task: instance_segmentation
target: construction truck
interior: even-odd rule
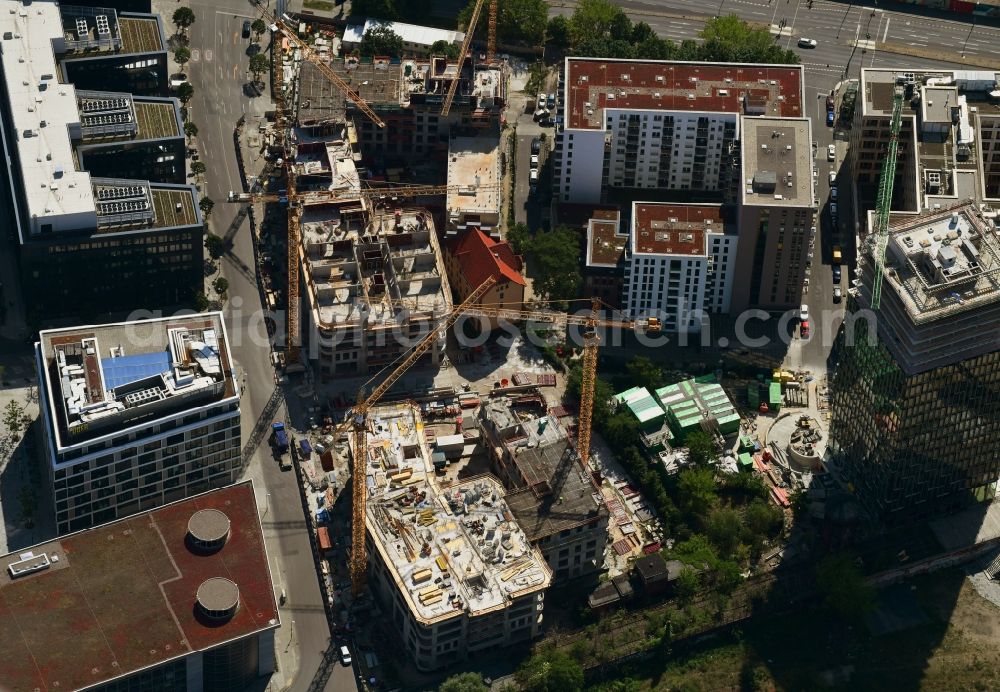
[[[286,429],[284,423],[279,421],[272,424],[272,439],[275,455],[278,460],[282,470],[286,470],[291,468],[291,463],[289,447],[289,441]]]
[[[842,253],[840,245],[834,245],[832,249],[832,256],[833,264],[838,265],[842,263]]]

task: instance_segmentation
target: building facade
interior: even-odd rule
[[[740,116],[802,117],[802,67],[787,66],[566,58],[558,92],[561,126],[557,127],[554,157],[555,198],[561,202],[581,203],[600,200],[606,188],[641,188],[712,192],[736,190]]]
[[[35,348],[48,475],[48,488],[53,498],[58,533],[80,530],[235,482],[241,467],[239,396],[221,312],[194,316],[42,331]]]
[[[737,238],[734,225],[723,217],[729,211],[717,205],[675,205],[641,202],[632,204],[631,231],[625,262],[625,277],[623,288],[625,310],[634,318],[658,317],[665,331],[695,332],[701,328],[703,316],[708,313],[727,312],[731,302]]]
[[[876,268],[867,254],[859,272],[860,283],[850,299],[856,323],[842,330],[837,346],[839,364],[832,384],[831,452],[868,511],[890,524],[901,524],[949,512],[994,497],[1000,464],[994,448],[1000,429],[1000,349],[996,338],[1000,324],[1000,291],[996,290],[1000,267],[1000,244],[995,217],[986,217],[975,204],[967,204],[919,215],[896,214],[890,219],[891,230],[878,310],[870,313]]]

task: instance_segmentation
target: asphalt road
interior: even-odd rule
[[[190,117],[199,127],[198,148],[207,168],[207,193],[217,203],[211,217],[212,232],[232,238],[232,250],[220,260],[229,283],[226,319],[233,354],[240,370],[246,374],[247,391],[242,402],[244,443],[275,389],[274,378],[267,347],[258,317],[261,308],[254,270],[254,257],[249,223],[245,218],[237,224],[239,207],[224,202],[230,190],[242,190],[232,131],[241,115],[247,113],[247,131],[256,127],[256,119],[271,107],[267,97],[250,99],[245,94],[248,41],[240,36],[243,20],[252,18],[247,2],[239,0],[194,0],[191,5],[198,19],[189,31],[192,59],[186,69],[195,88]],[[283,629],[295,623],[290,641],[279,636],[279,657],[284,653],[281,642],[298,649],[298,673],[290,689],[305,690],[313,679],[330,636],[299,493],[293,473],[282,473],[271,457],[269,448],[264,443],[251,461],[250,475],[263,480],[267,497],[263,526],[266,544],[274,565],[276,556],[283,567],[273,577],[285,589],[288,601],[281,611]],[[336,665],[327,689],[348,690],[357,689],[352,669]]]

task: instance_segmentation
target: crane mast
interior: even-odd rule
[[[901,114],[904,97],[904,90],[902,86],[896,85],[894,89],[892,114],[888,149],[880,174],[875,213],[875,221],[870,238],[871,247],[875,268],[871,298],[871,309],[879,310],[886,251],[888,240],[889,220],[893,191],[898,149],[898,137],[901,126]]]
[[[470,21],[465,33],[465,38],[459,53],[457,73],[450,85],[441,110],[441,116],[446,116],[450,113],[450,109],[460,81],[465,58],[469,50],[471,41],[485,0],[478,0],[471,15]]]
[[[487,64],[493,64],[495,58],[496,48],[496,33],[498,9],[498,0],[490,0],[488,19],[488,37],[486,59]]]

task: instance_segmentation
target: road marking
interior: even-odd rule
[[[196,48],[191,50],[191,63],[197,63],[200,59],[200,50]]]
[[[233,79],[236,79],[237,77],[238,64],[234,64],[233,67]]]
[[[233,31],[233,45],[237,44],[239,40],[239,36],[238,32]]]
[[[890,20],[891,22],[891,17],[886,16],[886,22],[885,29],[883,35],[882,42],[884,43],[886,42],[889,26]]]
[[[205,52],[205,58],[206,62],[211,62],[213,58],[213,51],[210,49],[206,49]]]

